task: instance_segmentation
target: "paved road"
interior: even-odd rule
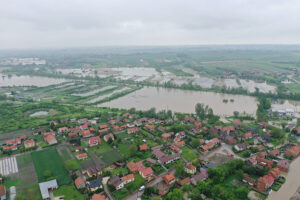
[[[105,193],[106,193],[110,200],[116,200],[112,194],[110,192],[107,186],[107,184],[103,184]]]

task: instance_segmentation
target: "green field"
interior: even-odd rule
[[[182,156],[188,161],[191,161],[197,158],[198,158],[197,154],[192,150],[189,148],[185,146],[181,148],[182,152]]]
[[[71,181],[70,177],[69,177],[67,172],[64,167],[63,163],[60,158],[56,150],[57,149],[50,148],[52,149],[47,149],[31,153],[36,171],[38,176],[38,180],[39,182],[43,182],[48,180],[57,179],[58,184],[61,185],[65,185],[70,183]]]
[[[112,164],[113,163],[122,159],[121,155],[117,152],[113,150],[111,150],[106,152],[102,154],[101,154],[100,158],[108,165]]]
[[[26,187],[20,191],[18,191],[18,196],[20,196],[24,197],[25,200],[40,200],[42,199],[38,184],[34,184],[36,185],[33,185]]]
[[[85,200],[86,198],[76,189],[74,185],[65,185],[58,188],[58,189],[53,192],[55,197],[64,195],[64,200],[70,200],[74,199],[75,200]]]
[[[20,168],[22,168],[22,167],[27,165],[28,163],[32,162],[32,158],[31,154],[27,153],[29,154],[24,154],[17,157],[16,157],[19,169]]]

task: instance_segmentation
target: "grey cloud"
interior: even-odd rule
[[[300,20],[300,1],[296,0],[179,0],[162,0],[158,1],[148,0],[71,0],[29,0],[23,1],[12,0],[8,1],[0,1],[0,49],[23,48],[44,48],[113,45],[163,45],[186,44],[200,44],[275,43],[300,43],[300,29],[297,25]]]

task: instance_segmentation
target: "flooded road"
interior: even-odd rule
[[[209,92],[194,91],[177,89],[162,88],[150,87],[145,87],[127,95],[111,101],[98,105],[100,107],[125,108],[124,109],[136,108],[138,110],[147,110],[154,107],[157,111],[164,110],[171,110],[174,112],[190,113],[194,113],[195,109],[195,105],[198,103],[202,103],[212,108],[215,114],[222,116],[226,116],[233,115],[233,111],[237,111],[241,113],[245,112],[254,116],[256,111],[257,106],[257,102],[255,98],[249,96],[237,95],[224,94]],[[226,98],[229,102],[225,103],[222,101]],[[229,101],[233,98],[233,102]]]
[[[279,191],[272,191],[269,196],[268,199],[269,200],[287,200],[291,198],[296,191],[297,189],[300,185],[300,157],[299,157],[291,163],[290,168],[288,174],[284,174],[286,178],[286,181],[282,186]]]

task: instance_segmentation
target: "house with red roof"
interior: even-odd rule
[[[114,135],[111,133],[108,134],[104,136],[103,137],[104,141],[107,142],[111,139],[113,142],[114,140]]]
[[[62,127],[58,129],[58,133],[60,133],[60,134],[68,131],[68,127]]]
[[[78,160],[83,160],[88,158],[88,154],[86,153],[79,153],[81,154],[77,154],[76,157]]]
[[[18,149],[18,146],[16,145],[12,145],[8,146],[4,146],[3,149],[5,151],[9,151],[10,150],[14,151]]]
[[[89,128],[89,123],[86,123],[82,125],[81,124],[80,129],[85,130]]]
[[[300,146],[296,145],[288,149],[285,153],[285,155],[290,157],[290,156],[294,158],[298,157],[300,154]]]
[[[105,129],[109,128],[108,125],[104,124],[103,125],[99,125],[99,129]]]
[[[279,162],[278,160],[277,167],[283,172],[288,172],[289,170],[289,168],[290,164],[288,160],[280,160]]]
[[[196,172],[196,167],[195,166],[190,164],[191,165],[186,165],[184,170],[186,170],[184,171],[190,174],[195,174]]]
[[[243,137],[242,135],[243,139],[247,139],[245,140],[250,139],[254,136],[253,135],[252,132],[248,132],[244,134],[243,133]]]
[[[183,131],[176,133],[176,135],[175,136],[181,139],[183,139],[187,136],[186,135],[184,131]]]
[[[163,141],[164,140],[169,140],[171,138],[172,134],[170,133],[164,133],[161,135]],[[173,132],[173,134],[174,134],[174,133]]]
[[[80,135],[81,133],[82,137],[87,138],[87,137],[91,137],[92,135],[90,130],[81,130]]]
[[[68,132],[68,137],[73,138],[73,137],[77,137],[78,135],[78,133],[76,132],[70,132],[69,134]]]
[[[154,131],[155,130],[155,126],[150,124],[146,124],[145,127],[147,129],[150,131]]]
[[[145,179],[150,180],[154,174],[154,173],[151,167],[146,167],[148,168],[142,168],[139,172],[140,175]]]
[[[223,131],[229,134],[230,133],[234,132],[235,131],[235,127],[233,126],[225,126],[227,127],[223,127],[222,131]]]
[[[139,150],[142,151],[147,151],[149,148],[147,144],[141,144],[143,145],[139,145]]]
[[[238,128],[240,128],[242,126],[242,122],[239,120],[234,120],[234,122],[233,122],[235,127]]]
[[[52,145],[57,143],[57,141],[56,137],[50,134],[45,137],[44,138],[45,142],[46,142],[50,145]]]
[[[124,185],[134,181],[135,179],[134,174],[129,174],[127,175],[122,177],[122,180]]]
[[[167,129],[166,128],[160,125],[158,128],[158,130],[159,130],[163,132]]]
[[[179,147],[181,147],[185,145],[185,141],[178,141],[180,142],[176,142],[175,145]]]
[[[162,178],[165,182],[169,185],[173,184],[175,181],[175,177],[173,173],[169,173],[162,177]]]
[[[108,132],[110,130],[107,128],[103,129],[99,129],[98,132],[101,136],[102,135]]]
[[[133,173],[135,173],[139,171],[143,168],[144,168],[144,166],[142,162],[143,161],[140,161],[136,163],[135,163],[132,161],[131,161],[127,163],[127,168]]]
[[[24,141],[24,145],[25,149],[31,148],[35,147],[35,143],[34,139],[29,139]]]
[[[261,191],[259,192],[264,192],[273,185],[275,179],[270,175],[266,175],[262,177],[260,177],[257,181],[256,186],[257,190]]]
[[[270,175],[275,179],[277,179],[280,175],[281,173],[279,168],[277,166],[276,168],[272,168],[268,173]]]
[[[90,137],[89,140],[89,145],[90,147],[99,146],[97,145],[101,144],[101,140],[99,136],[93,136],[95,137]]]
[[[190,177],[187,177],[177,182],[178,187],[181,187],[185,184],[189,185],[191,181]]]
[[[172,144],[173,145],[170,145],[171,150],[177,153],[182,153],[182,150],[178,147]]]
[[[77,189],[82,189],[86,187],[86,185],[84,179],[80,177],[79,177],[75,179],[75,185]]]
[[[184,119],[185,123],[186,122],[194,123],[196,121],[193,117],[187,116],[185,116]]]
[[[194,128],[198,128],[197,129],[202,127],[202,123],[198,121],[195,121],[194,124]]]
[[[92,200],[107,200],[106,196],[99,194],[95,193],[97,194],[93,194],[93,196],[89,199]]]
[[[128,134],[134,134],[138,132],[139,131],[138,127],[132,127],[134,128],[130,128],[127,130]]]

